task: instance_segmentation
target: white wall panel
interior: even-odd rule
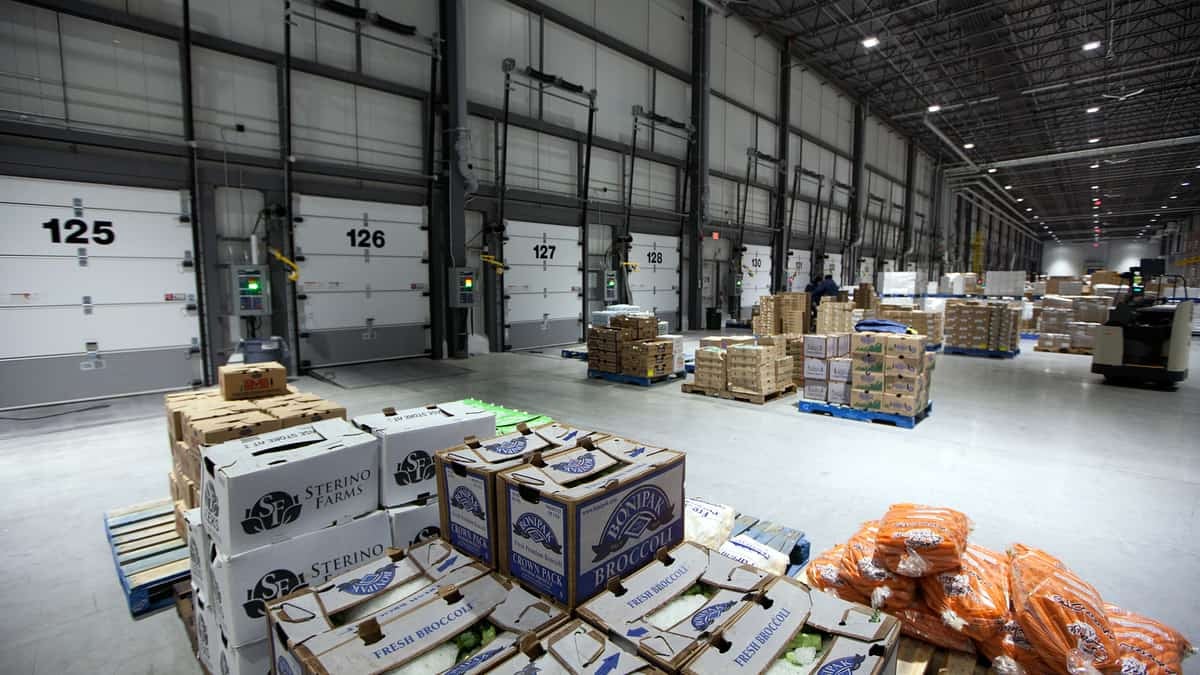
[[[627,144],[631,142],[632,122],[632,107],[637,105],[649,110],[653,105],[651,86],[651,69],[637,61],[604,47],[596,46],[597,85],[598,95],[597,99],[596,134],[604,138],[614,139]],[[650,148],[650,135],[647,129],[639,130],[638,148]]]
[[[725,140],[726,115],[727,105],[724,101],[710,94],[709,99],[708,141],[709,145],[708,159],[709,169],[724,170],[726,163]]]
[[[680,0],[648,0],[649,18],[647,35],[648,51],[654,56],[685,70],[690,70],[690,3]],[[605,3],[606,6],[620,3]]]
[[[509,188],[515,187],[552,192],[574,194],[576,190],[575,142],[511,125],[508,132],[509,147],[508,152],[507,181]]]
[[[633,202],[634,206],[675,211],[676,171],[672,166],[650,161],[640,157],[634,165]]]
[[[417,47],[428,53],[430,46],[423,41],[399,36],[392,32],[368,24],[363,26],[362,57],[364,74],[424,89],[428,88],[430,68],[430,58],[399,48],[388,42]],[[415,26],[421,35],[440,33],[437,0],[389,0],[374,7],[388,18],[407,24]],[[469,5],[467,23],[471,23],[470,15],[484,4],[484,0],[473,0]],[[468,52],[475,49],[473,44]]]
[[[757,124],[756,142],[755,147],[761,152],[773,156],[778,154],[777,146],[778,142],[778,127],[765,119],[759,118]],[[761,163],[757,168],[756,181],[773,186],[776,186],[778,166],[770,163]]]
[[[193,93],[197,137],[209,147],[253,154],[277,154],[279,145],[278,124],[277,86],[274,67],[270,64],[245,59],[205,49],[194,49],[193,54]],[[245,124],[245,132],[235,131],[236,124]]]
[[[746,251],[742,256],[742,267],[743,279],[740,306],[747,308],[757,303],[761,297],[771,294],[772,259],[770,246],[754,245],[746,245]]]
[[[654,112],[682,122],[690,121],[690,85],[659,71],[656,75]],[[672,129],[670,134],[663,131],[656,130],[655,134],[654,151],[681,158],[685,158],[687,151],[687,143],[673,134],[684,134],[679,130]]]
[[[192,29],[230,39],[234,41],[278,52],[283,52],[283,25],[284,17],[282,0],[209,0],[191,5]]]
[[[625,157],[614,151],[601,148],[592,148],[592,162],[589,180],[589,195],[591,199],[612,202],[621,202],[625,189],[622,180]]]
[[[544,30],[546,71],[580,85],[585,89],[595,88],[596,74],[596,51],[594,43],[569,29],[547,21]],[[587,112],[585,107],[555,98],[545,97],[543,103],[544,116],[547,121],[579,130],[586,130]]]
[[[356,41],[354,31],[355,21],[339,14],[303,3],[293,3],[292,52],[295,57],[351,71],[355,70],[356,60]]]
[[[506,58],[515,58],[518,68],[536,64],[540,50],[536,16],[500,0],[472,0],[466,16],[467,43],[469,47],[466,51],[466,86],[469,99],[499,108],[502,104],[504,90],[501,63]],[[536,98],[530,90],[519,87],[512,92],[510,104],[513,113],[528,115],[536,111]]]

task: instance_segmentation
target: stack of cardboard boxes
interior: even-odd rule
[[[803,338],[804,361],[804,398],[841,405],[848,404],[851,373],[851,361],[848,357],[851,343],[851,333],[808,334]]]
[[[936,345],[942,343],[944,331],[943,324],[943,314],[939,312],[922,310],[911,306],[905,307],[889,305],[885,305],[878,311],[880,318],[896,321],[904,324],[911,328],[918,334],[925,335],[931,344]]]
[[[759,394],[769,394],[778,390],[778,370],[775,362],[781,355],[780,351],[775,345],[740,345],[731,347],[727,351],[727,369],[730,385],[729,390],[736,393]]]
[[[652,314],[623,314],[611,317],[608,328],[594,327],[588,330],[588,370],[612,373],[619,373],[639,377],[656,377],[684,370],[682,350],[675,347],[682,344],[682,336],[659,335],[659,323]]]
[[[620,372],[620,353],[622,343],[632,339],[632,331],[608,327],[591,327],[588,332],[587,346],[588,350],[588,369],[597,371],[615,373]]]
[[[792,334],[785,334],[786,345],[785,348],[786,355],[792,357],[792,370],[791,381],[801,390],[804,385],[804,335]]]
[[[929,399],[930,377],[934,362],[934,354],[926,352],[927,341],[926,336],[865,332],[853,334],[851,349],[851,381],[850,406],[857,409],[909,416],[915,416],[924,409]]]
[[[1001,352],[1012,352],[1017,350],[1019,345],[1020,305],[1003,301],[951,300],[946,303],[945,330],[944,342],[946,347]]]
[[[652,339],[624,343],[621,347],[620,358],[621,372],[627,376],[652,378],[670,374],[675,372],[674,344],[672,340],[666,339]]]
[[[167,394],[164,400],[167,416],[168,435],[172,456],[172,469],[169,473],[170,492],[175,503],[176,529],[182,538],[186,534],[183,512],[199,506],[203,452],[206,447],[238,438],[327,419],[345,418],[345,407],[312,394],[298,392],[286,384],[286,369],[278,363],[269,363],[222,366],[219,370],[219,387],[202,390]]]
[[[853,331],[857,322],[874,316],[874,310],[857,309],[854,303],[823,298],[817,309],[816,333],[847,333]]]
[[[857,309],[875,310],[879,307],[880,298],[875,292],[873,284],[866,282],[861,282],[855,291],[854,296],[854,304]]]
[[[774,335],[782,333],[802,334],[808,332],[810,319],[810,294],[803,292],[786,292],[761,297],[752,321],[752,329],[755,335]]]
[[[762,296],[754,307],[751,319],[751,327],[754,335],[769,335],[779,333],[783,321],[778,311],[778,304],[775,296]]]
[[[714,346],[701,346],[695,351],[694,372],[694,385],[712,392],[723,392],[728,390],[728,376],[726,364],[727,353],[726,349]]]

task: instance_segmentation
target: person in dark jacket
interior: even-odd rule
[[[820,276],[814,276],[812,280],[805,286],[804,292],[809,293],[813,293],[819,285],[821,280]]]
[[[836,297],[840,289],[837,283],[833,279],[831,275],[826,275],[824,279],[817,284],[812,294],[812,305],[814,308],[819,305],[821,298],[825,296],[831,296]]]

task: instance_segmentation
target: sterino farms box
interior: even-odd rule
[[[445,538],[462,551],[493,568],[498,568],[499,520],[497,516],[497,477],[500,471],[521,465],[540,454],[554,451],[556,446],[521,423],[513,433],[487,440],[471,439],[465,444],[439,452],[436,457],[441,529]]]
[[[286,370],[282,365],[276,362],[226,365],[218,369],[220,391],[224,400],[250,399],[287,393]]]
[[[326,650],[329,645],[355,637],[360,624],[368,618],[383,622],[438,599],[443,589],[462,585],[487,574],[490,570],[455,551],[445,541],[435,540],[405,553],[390,548],[386,557],[345,573],[320,586],[305,588],[268,606],[268,616],[277,672],[300,673],[302,656]]]
[[[320,584],[337,575],[383,556],[391,540],[386,514],[376,511],[371,514],[341,525],[323,529],[230,557],[223,555],[215,545],[210,547],[210,558],[213,596],[210,600],[222,629],[233,646],[241,646],[267,638],[266,606],[268,602],[286,596],[307,585]]]
[[[352,636],[337,635],[334,640],[323,640],[329,634],[314,636],[301,651],[300,672],[333,675],[392,672],[398,668],[407,673],[480,673],[516,654],[518,640],[527,633],[539,638],[555,630],[568,618],[566,612],[548,601],[538,598],[511,581],[492,573],[455,587],[443,589],[432,601],[419,605],[408,612],[384,617],[382,613],[360,622]]]
[[[428,540],[440,537],[440,514],[437,500],[431,497],[421,502],[386,509],[392,534],[392,545],[399,549],[406,549]]]
[[[615,436],[593,442],[586,438],[576,449],[547,457],[541,461],[501,473],[503,495],[500,499],[501,570],[572,608],[602,590],[607,582],[648,562],[657,549],[678,544],[683,538],[684,453],[677,451],[649,446]]]
[[[815,591],[788,577],[775,577],[762,594],[712,635],[707,644],[681,671],[687,675],[706,675],[712,673],[741,673],[759,675],[769,672],[779,660],[788,660],[790,665],[779,672],[821,674],[856,673],[862,675],[895,675],[900,625],[896,618],[883,614],[875,614],[872,609],[842,600],[830,594]]]
[[[706,644],[707,637],[745,610],[752,594],[761,589],[772,575],[731,559],[689,541],[672,549],[660,549],[651,562],[622,580],[614,580],[609,588],[579,608],[577,613],[586,620],[606,630],[610,636],[633,643],[640,655],[667,671],[674,672]],[[715,669],[712,673],[733,672]]]
[[[512,657],[488,670],[489,675],[530,675],[534,674],[559,675],[583,675],[593,673],[624,675],[635,673],[649,675],[662,672],[637,655],[626,651],[614,641],[609,640],[603,631],[579,620],[573,620],[550,636],[539,641],[528,634],[518,641],[518,652]]]
[[[490,438],[496,434],[494,413],[457,403],[445,403],[399,411],[388,407],[383,412],[354,417],[354,425],[377,436],[381,442],[380,505],[385,506],[398,506],[436,493],[437,487],[434,456],[440,450],[460,445],[469,437]]]
[[[203,460],[202,507],[205,526],[222,554],[229,556],[352,519],[378,508],[378,439],[338,418],[285,429],[209,447]]]

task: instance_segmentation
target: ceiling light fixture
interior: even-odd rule
[[[1015,200],[1018,202],[1023,202],[1024,200],[1024,198],[1021,198],[1019,197]]]
[[[940,105],[934,104],[928,106],[927,112],[932,113],[937,113],[942,109]]]
[[[869,36],[860,41],[864,48],[870,49],[878,46],[880,42],[878,38],[874,36]]]
[[[1090,114],[1094,113],[1099,112],[1100,108],[1095,106],[1086,109],[1086,113]]]
[[[1082,51],[1092,51],[1097,49],[1101,47],[1101,42],[1097,41],[1090,41],[1082,44]]]
[[[970,150],[975,148],[975,144],[974,143],[968,142],[969,143],[965,143],[962,147],[967,150]]]
[[[1006,185],[1004,187],[1005,190],[1011,190],[1013,186],[1010,184]]]
[[[1177,199],[1177,196],[1175,195],[1171,195],[1170,194],[1169,199]]]
[[[1098,190],[1100,186],[1096,185],[1092,185],[1091,188],[1093,190]]]
[[[1190,186],[1190,182],[1189,182],[1186,181],[1179,184],[1184,187]]]
[[[987,173],[992,174],[996,173],[998,169],[994,168],[988,168],[987,171]]]
[[[1088,168],[1095,169],[1096,169],[1100,167],[1099,163],[1095,163],[1089,166],[1091,167]]]
[[[1093,137],[1095,138],[1089,138],[1087,142],[1090,144],[1098,143],[1101,139],[1097,137]]]
[[[1028,212],[1031,212],[1032,210],[1032,208],[1031,207],[1027,207],[1025,210]]]

